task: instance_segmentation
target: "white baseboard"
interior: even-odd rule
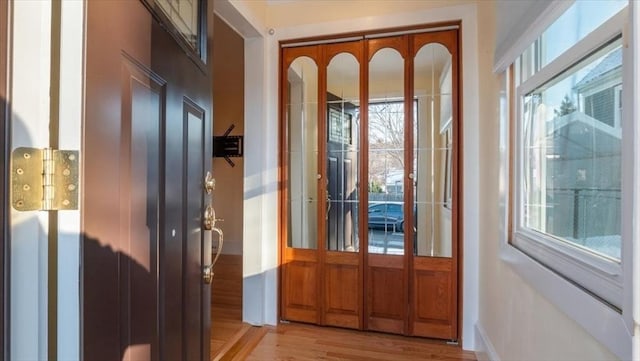
[[[501,361],[499,356],[484,329],[479,323],[475,324],[477,339],[476,344],[477,348],[476,355],[478,361]]]

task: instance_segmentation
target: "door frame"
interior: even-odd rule
[[[0,28],[0,49],[3,56],[0,56],[0,138],[3,143],[2,149],[0,152],[0,201],[2,205],[0,208],[0,231],[1,235],[0,244],[0,290],[2,290],[2,297],[0,300],[0,325],[2,332],[0,339],[0,355],[3,359],[7,359],[6,339],[8,335],[8,324],[5,317],[7,304],[9,297],[7,285],[6,281],[9,275],[7,268],[8,263],[6,257],[9,237],[8,208],[8,177],[7,168],[9,164],[8,159],[11,147],[10,139],[9,116],[10,112],[8,67],[11,50],[9,46],[8,37],[10,25],[9,20],[9,1],[0,1],[0,24],[4,24]]]

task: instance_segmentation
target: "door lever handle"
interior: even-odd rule
[[[327,207],[326,212],[325,219],[329,220],[329,216],[332,204],[331,199],[331,197],[328,191],[327,190],[326,197]]]
[[[224,236],[223,231],[219,228],[215,226],[216,222],[220,222],[224,220],[216,217],[214,208],[209,204],[205,209],[204,213],[203,228],[206,230],[215,232],[218,236],[218,242],[217,251],[215,256],[211,264],[203,267],[203,280],[205,284],[210,284],[213,278],[213,267],[216,263],[220,257],[224,241]]]
[[[224,236],[223,231],[219,228],[214,226],[213,230],[218,236],[218,242],[217,251],[215,256],[212,262],[212,266],[214,266],[217,262],[221,254],[224,242]]]
[[[223,246],[224,240],[223,232],[220,228],[214,227],[210,230],[218,234],[218,244],[216,254],[211,264],[203,267],[203,280],[205,284],[210,284],[212,281],[214,275],[213,270],[214,265],[216,264],[221,254]]]

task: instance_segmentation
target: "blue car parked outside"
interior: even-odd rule
[[[402,232],[402,227],[404,223],[403,205],[402,202],[383,202],[379,203],[371,203],[368,208],[368,228],[373,229],[393,230],[392,231]]]

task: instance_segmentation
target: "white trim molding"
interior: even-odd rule
[[[478,361],[502,361],[498,354],[495,348],[487,334],[481,324],[477,323],[475,326],[476,334],[477,338],[476,343],[476,350],[475,354]]]

